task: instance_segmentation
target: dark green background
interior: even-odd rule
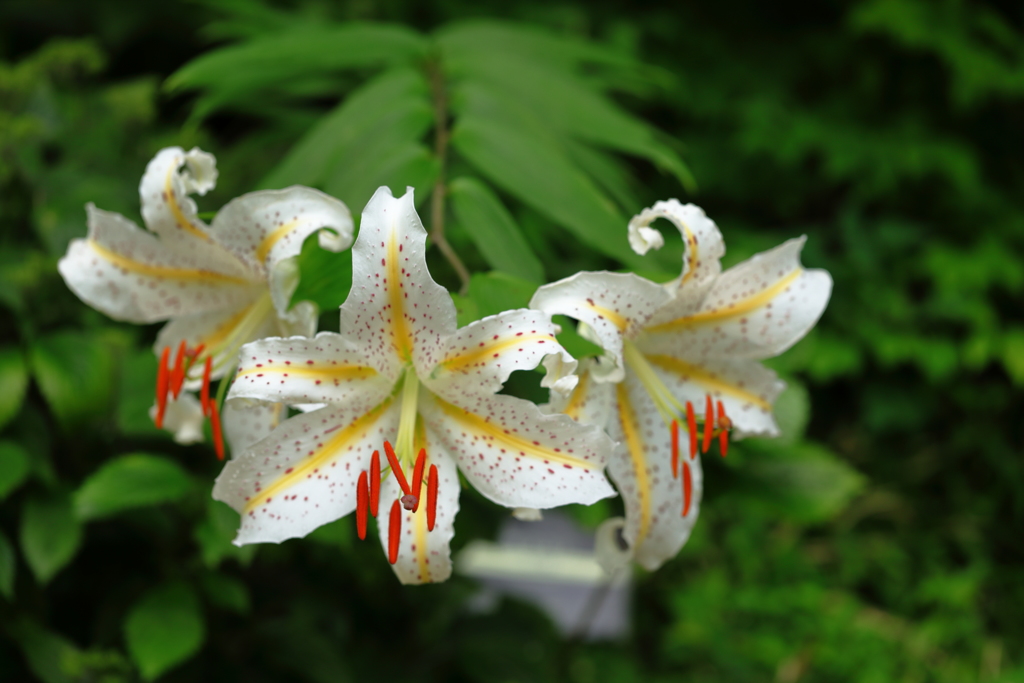
[[[161,146],[197,144],[217,155],[222,179],[203,212],[257,186],[310,123],[364,76],[356,72],[339,81],[336,97],[265,103],[266,110],[226,109],[199,123],[190,118],[195,95],[162,92],[163,79],[207,49],[239,34],[237,19],[259,6],[241,0],[201,3],[70,0],[6,0],[0,7],[0,416],[12,415],[0,435],[0,577],[14,575],[9,591],[0,579],[0,680],[131,681],[139,676],[125,643],[126,618],[148,598],[176,632],[201,636],[199,653],[165,674],[164,681],[326,681],[363,680],[512,681],[1024,681],[1024,399],[1024,125],[1024,12],[1018,3],[887,0],[844,2],[613,3],[607,2],[307,2],[276,6],[320,22],[365,19],[403,23],[425,32],[466,17],[502,17],[597,41],[654,67],[643,82],[612,94],[622,106],[677,139],[699,189],[693,194],[640,159],[621,157],[638,210],[671,195],[701,204],[725,234],[729,264],[802,233],[809,236],[804,263],[833,273],[835,293],[816,331],[773,365],[798,387],[788,398],[794,432],[779,442],[747,442],[724,462],[709,458],[701,519],[688,546],[656,574],[637,573],[631,635],[621,641],[596,645],[560,638],[542,613],[509,600],[487,615],[465,610],[475,584],[461,577],[439,586],[399,588],[376,543],[354,543],[348,519],[303,540],[241,553],[229,549],[234,520],[206,500],[218,467],[207,446],[177,447],[147,424],[154,363],[146,350],[157,329],[117,325],[77,302],[53,267],[71,237],[83,235],[85,202],[138,217],[137,183],[146,162]],[[188,474],[152,494],[151,505],[97,519],[82,514],[81,484],[110,458],[135,451],[170,457]],[[583,249],[536,210],[502,194],[551,278],[620,264]],[[466,490],[455,544],[492,535],[505,514]],[[455,224],[449,238],[474,272],[489,266]],[[483,279],[469,299],[482,315],[495,300]],[[615,510],[613,503],[574,513],[589,525]],[[459,281],[434,254],[434,273],[453,289]],[[805,436],[800,431],[802,386],[811,400]]]

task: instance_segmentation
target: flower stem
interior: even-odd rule
[[[445,238],[444,229],[446,185],[446,158],[449,139],[448,118],[448,103],[439,58],[433,58],[427,65],[435,116],[435,153],[438,163],[438,173],[433,187],[431,203],[431,239],[454,269],[461,282],[460,294],[465,294],[469,286],[470,273]]]

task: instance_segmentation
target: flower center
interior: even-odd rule
[[[390,471],[395,477],[402,494],[392,502],[389,518],[388,549],[389,562],[394,565],[397,561],[401,535],[402,509],[416,513],[418,509],[425,484],[427,500],[426,509],[428,531],[432,531],[435,525],[438,487],[438,471],[436,465],[430,464],[428,470],[426,449],[421,447],[415,457],[418,428],[422,428],[418,412],[419,380],[413,368],[408,367],[403,377],[401,414],[396,440],[397,450],[387,439],[382,443]],[[361,471],[357,483],[357,504],[356,511],[357,531],[360,539],[365,539],[368,516],[378,517],[381,474],[380,452],[376,449],[372,454],[369,470]],[[406,468],[412,467],[411,485],[403,469],[403,463]]]
[[[679,422],[685,418],[689,442],[689,460],[695,459],[698,451],[698,422],[703,423],[703,436],[700,442],[700,452],[707,453],[714,435],[718,437],[720,454],[725,458],[728,450],[728,434],[732,424],[721,401],[714,401],[709,393],[705,397],[705,411],[699,418],[691,401],[686,401],[685,405],[676,398],[654,370],[649,361],[631,340],[625,339],[623,349],[623,356],[626,364],[640,381],[651,398],[671,435],[671,465],[674,478],[679,478],[681,461],[683,494],[682,516],[688,516],[692,500],[692,478],[691,469],[686,459],[679,460]]]

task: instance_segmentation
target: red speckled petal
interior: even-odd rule
[[[148,164],[139,186],[140,200],[143,218],[148,228],[162,237],[168,245],[188,245],[194,249],[199,244],[212,244],[208,226],[198,218],[196,205],[189,195],[195,193],[203,195],[215,186],[217,176],[216,161],[212,155],[195,148],[186,153],[180,146],[161,149]]]
[[[454,462],[437,444],[436,439],[428,435],[427,444],[428,459],[425,472],[432,463],[438,467],[439,483],[435,525],[432,531],[427,531],[426,476],[420,494],[420,504],[416,513],[402,508],[401,537],[397,562],[392,566],[395,574],[403,584],[418,584],[444,581],[449,578],[452,568],[450,556],[450,543],[454,535],[454,519],[459,507],[460,486],[457,469]],[[381,509],[388,507],[393,500],[401,497],[402,492],[394,476],[388,476],[381,484]],[[386,553],[389,546],[389,524],[377,521],[381,543]]]
[[[463,409],[433,394],[423,397],[421,410],[428,427],[445,448],[455,459],[464,475],[486,497],[506,507],[526,507],[544,509],[571,503],[589,504],[615,494],[602,472],[613,444],[596,425],[582,425],[563,414],[546,415],[533,403],[507,395],[466,397]]]
[[[632,274],[582,272],[560,281],[539,288],[530,302],[530,307],[552,315],[563,314],[586,324],[604,350],[614,357],[616,364],[610,365],[608,374],[600,373],[601,368],[594,368],[596,381],[621,381],[623,374],[622,343],[624,338],[631,338],[645,325],[652,314],[669,301],[671,295],[660,285]]]
[[[340,329],[353,344],[365,351],[368,363],[390,377],[400,372],[403,363],[411,359],[420,376],[424,376],[441,360],[442,344],[456,329],[455,307],[447,291],[431,279],[425,260],[426,233],[415,210],[411,188],[400,198],[393,197],[388,187],[381,187],[363,210],[358,237],[353,248],[353,284],[348,298],[342,307]]]
[[[804,336],[822,314],[830,296],[833,280],[824,270],[804,270],[799,259],[805,237],[789,241],[728,270],[717,279],[697,308],[683,308],[675,301],[652,318],[640,348],[650,353],[673,353],[696,361],[715,358],[766,358],[778,355]]]
[[[213,497],[229,504],[241,514],[241,527],[235,541],[237,545],[259,542],[279,542],[289,538],[302,537],[314,529],[352,512],[356,503],[356,484],[359,472],[367,468],[372,453],[385,438],[392,438],[397,429],[399,409],[392,397],[380,404],[372,405],[356,397],[343,406],[332,406],[288,419],[270,435],[230,461],[216,480]]]
[[[229,447],[232,457],[243,452],[255,443],[268,436],[287,416],[287,408],[284,404],[244,399],[225,400],[221,417],[225,439]]]
[[[301,337],[263,339],[244,346],[239,354],[239,367],[229,396],[250,398],[290,404],[325,403],[345,403],[358,395],[359,400],[372,404],[382,401],[392,390],[398,377],[388,377],[369,365],[364,351],[353,346],[347,338],[336,333],[322,332],[312,339]]]

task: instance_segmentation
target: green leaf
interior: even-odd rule
[[[31,468],[30,457],[18,443],[9,441],[0,441],[0,502],[27,478]]]
[[[28,667],[37,678],[45,683],[74,683],[72,677],[66,673],[67,664],[80,652],[72,642],[60,635],[50,631],[35,621],[27,617],[22,617],[6,625],[5,629],[18,644],[24,654]]]
[[[490,98],[491,109],[476,106],[460,117],[453,130],[451,141],[459,153],[496,184],[545,216],[566,228],[585,244],[632,267],[643,267],[643,262],[630,248],[627,241],[627,219],[620,214],[613,204],[565,155],[554,140],[547,140],[521,128],[497,122],[490,112],[503,107],[496,101]]]
[[[252,559],[256,551],[257,545],[234,546],[232,542],[239,527],[239,514],[225,504],[208,497],[206,517],[196,526],[192,536],[199,546],[200,555],[204,565],[211,569],[215,568],[226,559],[233,558],[243,565],[247,565]]]
[[[311,235],[304,243],[298,259],[300,279],[291,300],[291,304],[304,300],[313,301],[321,312],[336,311],[346,299],[352,284],[352,252],[348,249],[335,253],[319,248],[317,236]]]
[[[103,415],[110,403],[112,394],[114,362],[108,346],[99,338],[79,332],[63,331],[38,339],[31,348],[30,362],[34,376],[44,397],[61,425],[67,429]]]
[[[440,170],[435,157],[424,145],[410,140],[402,144],[395,144],[404,134],[417,138],[423,133],[410,130],[403,131],[396,130],[384,133],[380,138],[364,140],[353,148],[348,163],[339,166],[325,184],[327,193],[338,197],[351,207],[364,207],[380,186],[387,185],[395,196],[402,196],[410,185],[415,189],[416,205],[421,204],[429,195],[429,190]]]
[[[153,435],[161,434],[162,430],[157,429],[149,415],[149,408],[153,405],[155,397],[155,380],[157,373],[157,358],[149,348],[129,351],[121,360],[115,411],[115,417],[118,430],[125,434]]]
[[[0,430],[17,415],[22,405],[28,381],[28,373],[22,352],[15,348],[0,349]]]
[[[552,320],[563,329],[556,337],[558,341],[568,353],[578,360],[588,357],[599,356],[603,354],[603,348],[580,335],[576,330],[576,323],[564,315],[555,315]]]
[[[165,85],[170,91],[185,88],[203,88],[211,90],[214,95],[208,104],[199,103],[199,115],[204,116],[226,104],[268,87],[286,85],[296,79],[353,68],[362,68],[393,64],[411,63],[424,53],[427,43],[421,35],[405,27],[393,25],[351,22],[343,25],[318,28],[301,27],[207,53],[187,64],[169,77]]]
[[[108,462],[86,479],[74,496],[75,512],[81,520],[90,520],[105,517],[132,508],[178,500],[192,491],[193,485],[189,475],[176,463],[166,458],[141,453],[122,456]]]
[[[124,633],[129,653],[138,666],[143,677],[147,680],[152,680],[176,665],[188,659],[199,650],[205,638],[205,626],[198,598],[193,590],[183,583],[169,583],[158,587],[145,594],[131,609],[124,623]]]
[[[74,557],[81,543],[81,527],[73,511],[70,497],[62,494],[54,494],[45,498],[31,498],[23,505],[21,523],[21,548],[27,563],[39,582],[45,584]]]
[[[780,436],[772,440],[772,446],[785,446],[797,443],[803,436],[810,417],[810,397],[804,385],[788,378],[786,388],[776,400],[772,410],[780,429]]]
[[[1024,328],[1018,327],[1012,327],[1004,334],[1001,354],[1003,366],[1015,385],[1020,386],[1024,385]]]
[[[544,280],[543,266],[531,250],[515,221],[496,195],[485,185],[470,177],[462,177],[451,181],[448,190],[456,219],[472,240],[492,268],[528,281],[540,283]]]
[[[456,307],[457,317],[457,326],[463,327],[482,317],[479,313],[478,307],[475,301],[468,296],[460,295],[456,293],[449,293]]]
[[[480,318],[519,308],[526,308],[538,285],[534,282],[530,282],[505,273],[492,271],[488,273],[477,273],[472,275],[467,293],[468,297],[475,302]]]
[[[260,188],[276,188],[294,184],[321,185],[337,167],[353,163],[352,149],[361,141],[387,135],[395,131],[412,130],[411,137],[407,133],[403,139],[417,139],[433,122],[433,113],[429,99],[429,88],[422,74],[416,70],[401,68],[381,74],[354,91],[338,106],[324,117],[292,147],[288,154],[260,184]],[[352,212],[357,214],[362,206],[350,205]]]
[[[208,601],[212,604],[223,609],[242,615],[248,614],[251,609],[251,602],[248,589],[245,583],[236,578],[220,573],[212,572],[203,576],[201,586]]]
[[[0,595],[3,595],[7,600],[12,601],[14,593],[14,585],[16,574],[16,553],[13,546],[4,534],[0,531]]]
[[[790,446],[776,445],[768,441],[743,442],[744,448],[754,450],[755,454],[744,462],[742,477],[753,483],[754,496],[766,499],[777,509],[800,522],[815,522],[830,519],[844,508],[854,496],[862,490],[866,483],[865,477],[831,451],[816,444],[802,443]]]

